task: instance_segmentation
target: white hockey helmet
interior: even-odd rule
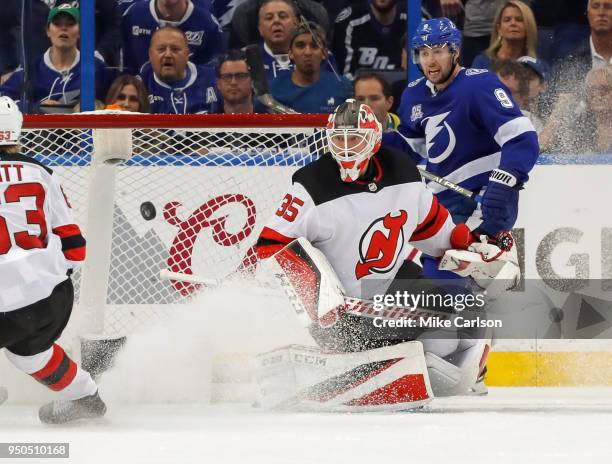
[[[23,115],[15,102],[10,98],[3,95],[0,99],[0,146],[13,145],[18,144],[21,133],[23,120]]]
[[[382,139],[382,126],[369,106],[361,103],[354,99],[348,99],[338,107],[329,117],[326,129],[326,136],[330,152],[340,167],[340,174],[343,181],[348,182],[357,181],[362,170],[367,164],[368,160],[379,150]]]

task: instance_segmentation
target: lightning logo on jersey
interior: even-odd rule
[[[456,145],[456,138],[451,126],[445,121],[446,117],[452,112],[447,112],[442,114],[429,117],[423,119],[422,123],[426,123],[425,129],[426,145],[427,151],[429,155],[429,162],[437,164],[447,159],[452,153]],[[448,134],[448,143],[446,147],[443,151],[436,150],[432,150],[435,143],[434,139],[445,127]],[[443,146],[440,142],[438,146]]]

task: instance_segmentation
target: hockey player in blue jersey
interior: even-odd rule
[[[425,162],[427,171],[483,195],[482,205],[436,184],[429,184],[441,203],[448,209],[456,223],[465,222],[470,228],[494,237],[501,231],[512,229],[517,217],[519,193],[538,157],[539,149],[536,131],[528,118],[524,117],[508,90],[493,73],[483,70],[462,68],[458,64],[462,34],[448,18],[439,18],[421,22],[411,42],[413,59],[425,76],[408,84],[403,94],[398,112],[401,122],[398,131],[384,134],[383,143],[403,147],[418,162]],[[429,277],[452,278],[450,274],[438,271],[436,262],[426,256],[423,260],[424,274]]]
[[[198,64],[204,64],[208,62],[216,55],[222,52],[222,36],[220,27],[216,19],[209,10],[204,8],[190,0],[173,1],[163,0],[136,1],[124,11],[122,23],[122,33],[124,56],[124,63],[127,68],[137,72],[148,59],[148,51],[152,35],[156,29],[165,26],[176,26],[185,33],[191,54],[191,62]]]
[[[168,26],[159,29],[153,33],[149,52],[150,62],[143,66],[140,76],[149,94],[151,113],[180,114],[206,113],[215,112],[218,99],[215,87],[216,80],[214,68],[207,66],[199,66],[189,62],[189,51],[184,33],[176,27]]]

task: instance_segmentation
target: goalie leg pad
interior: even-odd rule
[[[262,271],[274,276],[288,297],[299,319],[304,327],[309,327],[312,323],[316,323],[322,327],[331,327],[341,318],[344,305],[344,290],[336,274],[322,252],[313,247],[305,238],[298,238],[283,248],[270,258],[262,262]]]
[[[425,353],[425,358],[433,392],[436,397],[462,395],[467,394],[476,382],[486,363],[491,343],[491,338],[475,339],[464,338],[460,340],[455,352],[443,358],[429,352]]]
[[[283,410],[332,411],[406,410],[421,407],[433,398],[421,343],[413,341],[362,352],[337,354],[326,353],[316,348],[293,345],[259,355],[256,359],[256,375],[260,390],[261,403],[263,407]]]

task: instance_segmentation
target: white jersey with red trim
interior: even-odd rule
[[[85,256],[85,241],[78,226],[74,222],[71,208],[58,180],[51,170],[30,157],[16,155],[0,154],[0,312],[6,312],[22,308],[49,296],[56,285],[68,278],[68,271],[74,268]]]
[[[413,161],[403,153],[391,148],[383,147],[372,159],[370,181],[364,182],[345,183],[340,178],[338,166],[329,153],[312,163],[300,169],[293,175],[292,183],[279,208],[263,229],[257,244],[258,257],[265,258],[279,249],[279,244],[284,244],[303,236],[324,253],[337,274],[348,296],[368,298],[385,292],[412,250],[410,245],[432,256],[440,256],[451,247],[450,236],[454,225],[448,212],[425,186]]]

